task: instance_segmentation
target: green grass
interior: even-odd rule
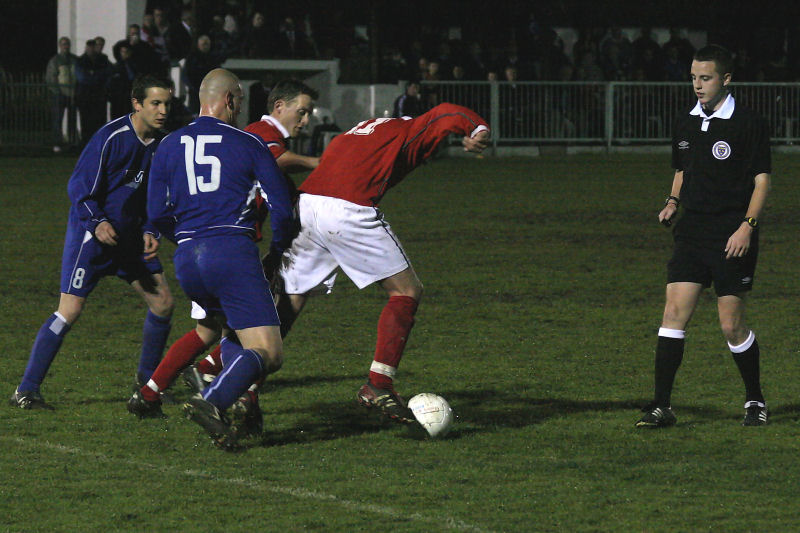
[[[286,363],[261,394],[267,432],[263,442],[235,455],[220,452],[172,405],[164,406],[169,419],[138,421],[124,410],[137,360],[144,306],[122,281],[106,279],[91,297],[85,313],[65,341],[42,388],[55,412],[29,412],[0,406],[0,531],[487,531],[791,531],[800,529],[793,490],[800,477],[796,324],[797,281],[796,207],[800,201],[800,164],[795,156],[775,155],[774,187],[763,222],[761,256],[747,317],[762,346],[762,376],[773,419],[766,428],[741,428],[743,388],[719,329],[713,295],[705,293],[688,333],[686,356],[672,397],[679,425],[665,431],[636,431],[637,408],[650,398],[655,338],[661,315],[671,236],[655,219],[672,180],[667,155],[551,156],[535,159],[444,159],[420,168],[386,198],[382,208],[404,244],[426,289],[396,385],[402,394],[435,391],[448,399],[459,417],[450,436],[442,440],[420,440],[405,429],[364,415],[353,398],[371,362],[377,318],[386,298],[376,286],[359,291],[341,274],[333,295],[313,299],[285,343]],[[65,158],[0,158],[4,300],[1,308],[0,394],[10,395],[23,372],[35,332],[57,304],[61,248],[68,207],[65,185],[75,159]],[[162,258],[178,301],[171,340],[193,327],[169,259],[173,247],[167,244]]]

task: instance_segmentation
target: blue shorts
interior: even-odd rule
[[[140,232],[118,232],[119,240],[117,246],[109,246],[101,243],[79,223],[69,219],[62,258],[61,285],[60,292],[86,298],[90,294],[102,277],[115,275],[129,283],[149,278],[153,274],[164,272],[158,257],[145,262],[143,253],[144,247],[143,237]]]
[[[192,239],[180,243],[174,255],[175,272],[180,285],[189,298],[198,303],[208,313],[221,311],[225,315],[228,325],[235,330],[264,326],[278,326],[280,323],[259,256],[259,249],[249,236],[224,236]]]

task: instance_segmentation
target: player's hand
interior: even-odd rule
[[[749,251],[751,236],[753,229],[745,221],[735,233],[730,236],[725,247],[726,259],[729,259],[733,257],[743,257]]]
[[[466,152],[481,153],[489,144],[489,132],[485,130],[478,132],[474,137],[463,136],[462,144]]]
[[[677,207],[674,203],[670,202],[659,212],[658,218],[659,222],[668,228],[672,224],[672,220],[674,216],[677,211]]]
[[[149,260],[155,258],[157,254],[160,244],[159,240],[155,238],[156,237],[149,233],[143,233],[144,247],[144,259]]]
[[[96,226],[94,234],[98,241],[109,246],[115,246],[118,242],[118,235],[109,221],[102,221]]]
[[[263,256],[261,261],[265,276],[271,285],[277,276],[277,272],[280,267],[282,254],[271,249],[267,254]]]

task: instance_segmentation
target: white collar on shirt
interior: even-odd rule
[[[268,122],[275,126],[281,133],[284,138],[289,138],[290,134],[278,120],[273,117],[269,115],[262,115],[261,120]]]
[[[730,119],[735,109],[735,101],[732,94],[728,94],[728,95],[722,106],[710,115],[706,114],[699,101],[697,103],[695,107],[690,111],[690,115],[699,116],[706,120],[713,118]]]

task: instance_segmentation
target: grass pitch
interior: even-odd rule
[[[396,383],[400,393],[436,392],[448,399],[459,417],[449,437],[422,441],[405,429],[365,415],[354,400],[371,362],[377,318],[386,299],[378,287],[359,291],[341,274],[333,295],[313,299],[287,339],[285,368],[270,378],[262,397],[266,437],[238,455],[221,452],[174,406],[166,405],[167,420],[137,420],[124,409],[134,377],[144,306],[122,281],[106,279],[90,298],[83,316],[67,337],[41,390],[57,411],[36,413],[0,406],[0,531],[533,531],[790,531],[800,529],[794,492],[800,474],[796,324],[798,255],[795,216],[800,194],[798,157],[776,154],[773,191],[763,220],[761,256],[747,318],[762,347],[763,382],[772,420],[765,428],[741,428],[743,387],[718,327],[714,297],[705,293],[689,330],[686,353],[673,396],[678,426],[662,431],[635,430],[639,406],[650,400],[655,339],[661,315],[670,233],[655,220],[672,180],[667,155],[603,155],[517,159],[443,159],[418,169],[388,195],[382,207],[427,287]],[[4,301],[2,307],[0,387],[4,402],[19,381],[37,329],[57,305],[60,259],[68,207],[66,185],[74,158],[0,159]],[[171,341],[192,327],[188,303],[174,281],[169,243],[161,253],[177,302]],[[184,399],[188,394],[178,382],[175,392]]]

